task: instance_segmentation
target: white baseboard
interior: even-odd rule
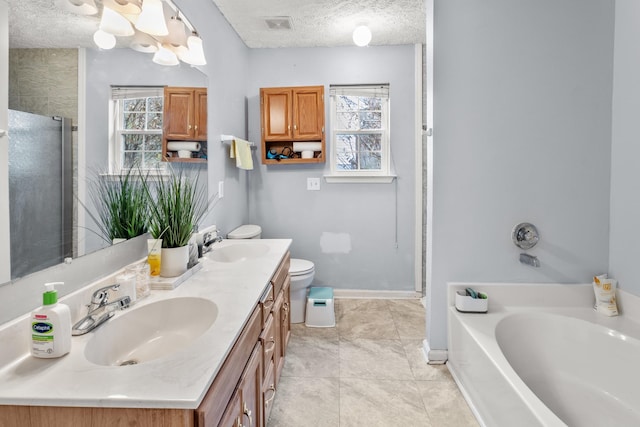
[[[421,293],[414,291],[400,291],[378,290],[368,290],[346,289],[334,289],[333,292],[335,298],[352,299],[419,299],[422,297]]]
[[[434,350],[430,349],[427,339],[423,340],[423,341],[423,354],[428,364],[443,364],[447,362],[448,356],[448,350]]]

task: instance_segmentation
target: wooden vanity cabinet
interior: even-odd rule
[[[176,152],[167,150],[168,141],[199,141],[202,145],[206,145],[207,137],[207,88],[191,87],[164,87],[164,108],[162,154],[163,160],[185,162],[206,162],[206,158],[199,157],[185,158],[179,158]],[[194,155],[202,156],[201,152]]]
[[[227,356],[198,409],[144,408],[56,407],[0,405],[0,427],[40,426],[57,427],[77,426],[98,427],[125,427],[134,425],[160,427],[264,427],[270,413],[277,388],[277,379],[283,366],[290,329],[289,308],[289,274],[290,256],[287,252],[260,299],[254,308],[242,331]]]
[[[260,88],[261,112],[261,132],[262,164],[293,163],[324,163],[325,145],[325,123],[324,86],[308,86],[304,87]],[[312,159],[293,158],[277,160],[267,158],[267,151],[272,150],[279,154],[292,152],[293,141],[308,142],[321,142],[321,150],[316,152]]]

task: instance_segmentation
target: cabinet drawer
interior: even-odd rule
[[[265,368],[266,373],[267,372],[265,381],[262,388],[263,396],[264,412],[264,417],[265,423],[269,418],[270,412],[272,408],[276,390],[275,383],[275,375],[274,364],[270,363],[268,367]]]
[[[288,251],[283,259],[283,260],[278,269],[274,275],[271,280],[273,287],[274,296],[278,296],[283,286],[287,276],[289,272],[290,262],[290,254]]]
[[[266,324],[267,320],[271,313],[275,300],[274,295],[273,288],[272,284],[269,284],[263,295],[260,300],[260,306],[262,313],[262,321],[263,329]]]

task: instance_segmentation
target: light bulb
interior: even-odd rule
[[[203,49],[203,43],[201,38],[194,32],[187,40],[188,50],[185,54],[180,57],[181,60],[189,64],[198,66],[199,65],[206,65],[206,60]]]
[[[175,53],[171,51],[168,47],[164,45],[160,45],[157,52],[153,55],[153,62],[160,65],[171,66],[178,65],[179,61]]]
[[[370,29],[366,26],[362,25],[355,28],[353,32],[353,40],[356,45],[362,47],[367,46],[371,40],[372,36]]]

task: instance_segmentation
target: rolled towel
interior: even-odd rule
[[[171,151],[184,151],[197,152],[201,150],[201,145],[199,142],[191,141],[170,141],[167,145],[167,149]]]

